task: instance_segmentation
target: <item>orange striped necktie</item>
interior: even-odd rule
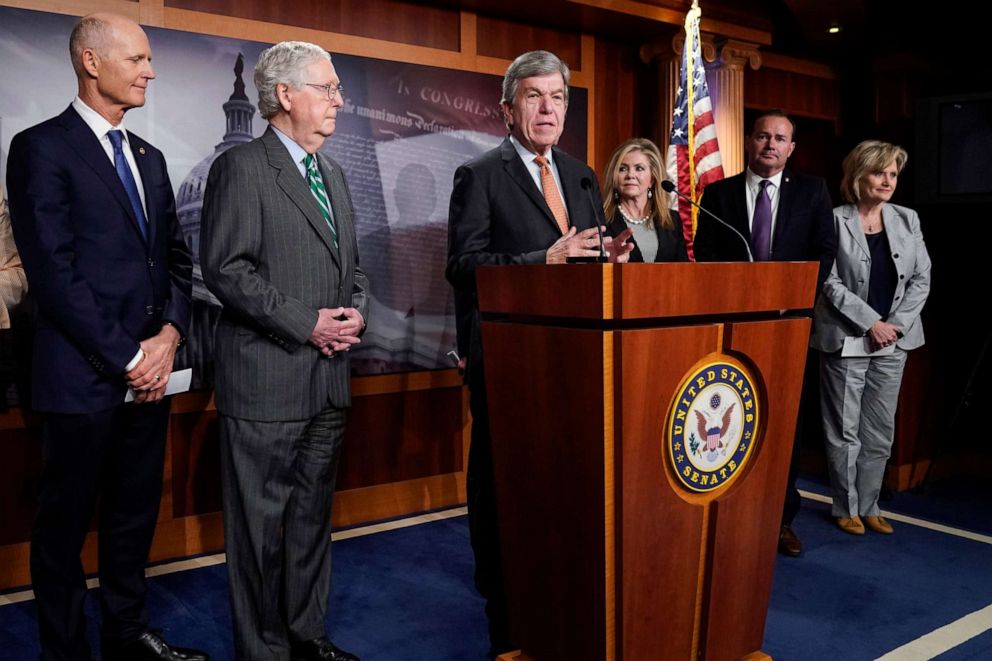
[[[547,158],[541,155],[536,155],[534,160],[540,167],[540,171],[541,185],[546,202],[552,213],[560,230],[563,235],[567,233],[569,227],[567,214],[565,206],[555,181],[550,167]]]

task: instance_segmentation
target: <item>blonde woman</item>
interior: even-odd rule
[[[630,262],[671,262],[688,260],[679,217],[666,204],[667,195],[661,190],[662,170],[660,150],[651,140],[635,138],[623,143],[614,150],[604,171],[603,178],[604,213],[608,224],[607,234],[616,236],[625,229],[631,228],[634,247],[630,255]]]
[[[871,139],[858,145],[844,160],[841,190],[848,203],[833,210],[838,242],[837,257],[816,305],[811,345],[821,352],[821,402],[833,499],[832,512],[840,529],[851,534],[863,535],[866,529],[891,535],[893,526],[880,515],[878,497],[894,436],[894,419],[907,352],[925,343],[920,314],[929,293],[931,265],[915,210],[889,203],[908,155],[901,147]]]

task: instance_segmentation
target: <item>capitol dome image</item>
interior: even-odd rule
[[[184,238],[192,253],[194,262],[192,311],[189,336],[177,353],[176,369],[193,368],[192,388],[210,388],[213,384],[212,350],[214,329],[221,312],[221,304],[206,287],[203,281],[199,258],[199,237],[204,190],[211,165],[224,152],[232,147],[252,141],[252,122],[256,109],[247,97],[243,78],[244,62],[243,56],[239,54],[233,70],[235,75],[234,90],[223,108],[226,118],[226,129],[221,142],[216,145],[212,153],[194,166],[180,185],[176,200],[177,212]]]

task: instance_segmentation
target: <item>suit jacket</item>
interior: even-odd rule
[[[831,211],[832,204],[823,179],[799,174],[786,169],[781,180],[780,196],[772,242],[771,261],[820,261],[816,292],[819,293],[832,265],[836,251],[836,238]],[[746,174],[742,173],[710,184],[705,188],[700,205],[735,228],[750,242],[751,236],[746,197]],[[695,259],[702,262],[723,261],[748,261],[747,252],[741,238],[700,211],[693,247]]]
[[[449,211],[447,278],[455,289],[456,317],[459,352],[468,359],[468,371],[481,367],[481,342],[474,272],[478,266],[510,264],[545,264],[547,249],[562,236],[543,195],[507,137],[498,147],[459,167],[455,173]],[[587,165],[554,147],[553,159],[557,167],[570,224],[580,231],[605,223],[596,175]],[[591,203],[581,184],[583,177],[593,182]]]
[[[350,363],[347,352],[328,359],[307,342],[317,321],[319,308],[355,307],[368,319],[368,280],[359,267],[353,203],[340,165],[318,153],[319,168],[328,192],[338,236],[337,247],[308,185],[277,135],[270,127],[260,138],[224,152],[212,165],[205,188],[200,237],[201,266],[205,283],[224,306],[215,334],[215,384],[217,409],[224,415],[262,421],[304,420],[317,414],[328,402],[341,408],[350,405]]]
[[[881,316],[867,304],[871,266],[871,256],[856,206],[848,204],[833,209],[839,243],[836,261],[827,279],[815,309],[811,346],[827,353],[841,350],[845,336],[863,336]],[[896,345],[905,350],[917,348],[925,342],[920,314],[929,293],[931,265],[915,210],[887,203],[882,209],[883,222],[898,277],[891,310],[886,321],[896,326],[902,334]]]
[[[114,167],[93,132],[71,106],[60,115],[24,131],[12,139],[8,165],[8,190],[14,235],[38,308],[33,361],[33,406],[42,412],[83,413],[105,410],[122,403],[127,388],[123,370],[139,350],[139,342],[159,332],[163,321],[171,321],[185,337],[190,315],[192,261],[176,216],[174,197],[163,154],[130,131],[127,138],[143,183],[149,238],[144,240],[126,193]]]
[[[688,262],[688,257],[683,236],[681,220],[675,212],[669,210],[675,226],[672,230],[665,229],[660,223],[655,223],[654,227],[658,242],[658,250],[653,262]],[[628,227],[621,214],[617,213],[607,228],[607,235],[615,237]],[[637,242],[632,238],[633,249],[630,254],[629,262],[634,263],[645,262]]]

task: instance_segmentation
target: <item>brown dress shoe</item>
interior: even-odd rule
[[[893,528],[891,524],[881,516],[864,516],[864,525],[868,528],[875,532],[883,534],[893,534]]]
[[[836,517],[836,522],[839,528],[845,532],[855,535],[865,535],[865,528],[859,516],[854,517]]]
[[[778,544],[778,551],[782,554],[791,557],[799,557],[802,553],[802,546],[801,541],[789,525],[782,525],[780,532],[780,536]]]

